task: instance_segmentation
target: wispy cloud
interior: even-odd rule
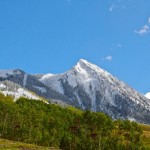
[[[108,61],[112,61],[113,57],[110,55],[108,56],[106,56],[104,60]]]
[[[117,44],[117,47],[120,48],[123,46],[121,44]]]
[[[148,25],[144,25],[140,30],[135,30],[135,33],[137,33],[141,35],[145,34],[149,32],[149,26]]]
[[[112,4],[109,9],[110,13],[111,12],[115,9],[116,9],[116,5]]]
[[[114,43],[116,44],[112,44],[109,50],[111,51],[115,51],[122,48],[124,46],[120,43]]]
[[[121,9],[122,10],[126,8],[124,2],[121,0],[117,0],[115,1],[110,5],[109,10],[110,13],[114,11],[116,9]]]
[[[133,31],[136,33],[140,35],[142,35],[146,34],[150,32],[150,16],[148,19],[148,23],[144,25],[141,29]]]

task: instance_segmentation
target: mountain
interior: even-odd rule
[[[111,74],[95,65],[85,60],[81,59],[72,69],[62,74],[55,74],[57,75],[49,74],[41,75],[40,77],[38,76],[39,81],[68,98],[70,103],[73,102],[75,106],[84,109],[89,109],[93,111],[100,111],[104,112],[110,116],[115,119],[117,118],[121,118],[133,120],[140,122],[150,122],[150,100],[146,98],[142,95],[123,82],[112,76]]]
[[[52,101],[54,102],[52,103],[56,102],[57,104],[60,99],[63,100],[69,101],[66,97],[51,88],[52,87],[47,86],[37,79],[37,75],[36,77],[32,75],[26,73],[22,70],[18,69],[13,69],[15,70],[0,70],[0,81],[2,89],[0,89],[4,94],[6,93],[12,95],[16,98],[20,97],[21,96],[25,96],[25,97],[37,99],[37,97],[31,96],[31,92],[35,93],[39,96],[48,99],[56,99]],[[5,90],[5,93],[3,87],[6,86],[6,81],[10,81],[6,88],[4,89],[8,89],[8,86],[10,86],[9,91]],[[28,92],[31,91],[30,94],[26,94],[24,93],[28,91]],[[22,88],[17,89],[17,92],[16,89],[17,85],[18,86]],[[13,86],[12,87],[12,82],[15,85]],[[5,82],[5,85],[2,84],[4,84]],[[23,92],[24,94],[21,93]],[[18,91],[19,89],[19,93]]]
[[[81,59],[73,68],[66,72],[62,74],[46,74],[32,75],[28,74],[23,71],[18,69],[14,70],[0,70],[0,81],[3,82],[7,80],[19,85],[23,88],[33,92],[40,96],[50,100],[53,99],[53,102],[72,105],[79,108],[86,110],[90,110],[99,112],[100,111],[104,112],[110,116],[115,119],[119,118],[122,119],[128,119],[144,123],[150,123],[150,99],[148,99],[144,96],[138,92],[106,71],[91,63],[85,60]]]

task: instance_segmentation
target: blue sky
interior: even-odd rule
[[[62,73],[66,71],[76,64],[81,57],[105,69],[134,88],[142,93],[150,92],[150,0],[12,0],[1,0],[0,3],[0,69],[9,69],[20,68],[29,73]]]

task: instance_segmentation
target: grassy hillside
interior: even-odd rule
[[[28,144],[20,142],[12,141],[4,139],[0,139],[0,150],[59,150],[55,148],[45,147],[39,146],[31,144]]]
[[[145,146],[146,146],[146,148],[150,150],[150,126],[146,125],[141,125],[141,126],[143,130],[143,134],[142,138]]]

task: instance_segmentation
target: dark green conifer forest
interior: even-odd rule
[[[140,150],[144,149],[144,148],[141,136],[142,136],[142,129],[138,124],[134,122],[117,120],[113,121],[110,117],[100,112],[82,111],[77,109],[70,106],[63,108],[57,105],[53,104],[47,104],[41,101],[27,99],[25,98],[21,98],[14,102],[13,98],[9,96],[5,96],[2,94],[0,94],[0,137],[11,140],[37,144],[37,145],[57,147],[64,150]]]

